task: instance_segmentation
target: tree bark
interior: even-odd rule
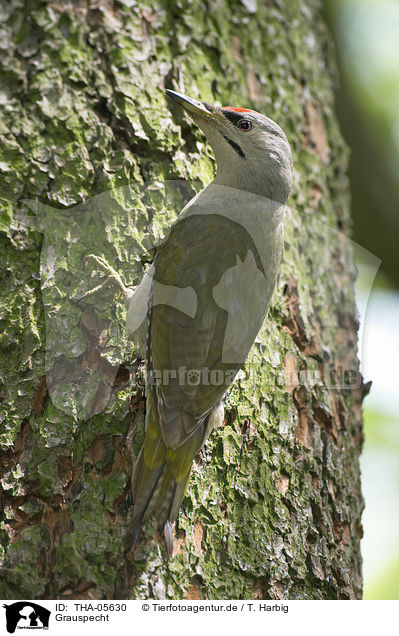
[[[361,598],[361,496],[358,459],[362,442],[361,402],[365,387],[359,379],[356,346],[355,267],[351,243],[347,236],[351,226],[347,178],[347,154],[334,113],[335,68],[320,2],[308,0],[176,3],[111,0],[31,3],[3,2],[1,142],[2,202],[1,231],[2,284],[1,361],[2,384],[1,479],[3,510],[1,541],[3,556],[0,597],[10,599],[34,598],[343,599]],[[201,133],[164,97],[164,87],[176,88],[205,101],[255,108],[283,126],[294,152],[295,181],[286,221],[285,256],[269,313],[241,375],[227,394],[225,424],[213,434],[196,461],[175,532],[175,556],[169,561],[149,522],[136,549],[124,555],[125,538],[131,517],[130,475],[143,438],[144,388],[129,381],[129,370],[138,360],[123,341],[123,309],[112,291],[108,314],[93,303],[65,302],[64,289],[81,290],[80,273],[87,286],[91,279],[79,260],[90,248],[85,235],[98,236],[97,255],[103,255],[131,286],[137,284],[145,268],[145,248],[167,230],[184,198],[213,177],[214,161]],[[178,178],[191,184],[169,209],[166,196],[157,197],[157,183]],[[66,389],[82,382],[87,400],[80,414],[61,407]],[[127,184],[136,193],[151,182],[149,205],[140,212],[125,201]],[[18,220],[18,212],[29,216],[26,199],[39,201],[39,223]],[[46,287],[42,282],[55,245],[55,274]],[[94,217],[93,197],[105,192],[107,205]],[[83,233],[86,218],[96,226]],[[77,369],[88,371],[77,378]]]

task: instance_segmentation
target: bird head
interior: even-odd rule
[[[284,132],[273,120],[251,109],[227,106],[223,107],[213,106],[168,89],[167,94],[184,108],[204,133],[214,152],[217,164],[217,173],[214,183],[248,191],[282,203],[286,201],[290,192],[292,183],[292,158],[289,144]]]

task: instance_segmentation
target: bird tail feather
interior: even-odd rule
[[[175,520],[184,497],[194,457],[201,447],[204,440],[204,426],[199,426],[197,431],[180,447],[174,450],[165,446],[157,419],[150,407],[147,413],[147,429],[145,439],[135,465],[132,477],[133,511],[133,518],[128,540],[136,543],[142,523],[151,515],[155,518],[159,526],[164,532],[167,549],[170,556],[172,549],[172,543],[170,525]]]

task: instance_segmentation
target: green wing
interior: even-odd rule
[[[163,438],[168,447],[176,449],[188,439],[203,421],[224,393],[243,363],[263,320],[267,307],[267,303],[258,302],[252,315],[248,315],[248,308],[240,305],[240,298],[234,298],[234,288],[230,292],[237,309],[237,318],[244,322],[241,330],[240,359],[229,363],[221,362],[228,318],[228,312],[217,304],[214,297],[214,291],[227,271],[246,259],[249,249],[253,254],[260,271],[262,267],[253,242],[246,229],[222,215],[192,215],[179,221],[174,225],[168,238],[158,250],[155,262],[155,280],[163,285],[194,289],[197,297],[197,311],[193,318],[168,305],[159,304],[152,308],[149,336],[150,368],[157,371],[157,377],[162,377],[161,381],[153,387],[154,399]],[[228,246],[224,252],[219,251],[222,245]]]

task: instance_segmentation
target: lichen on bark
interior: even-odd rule
[[[347,154],[334,113],[335,68],[320,4],[317,0],[260,3],[226,2],[135,2],[128,0],[62,3],[12,0],[2,6],[0,150],[1,193],[2,327],[1,339],[2,443],[1,484],[4,504],[1,541],[4,559],[0,587],[1,598],[359,598],[361,594],[360,550],[362,498],[360,492],[358,457],[361,447],[361,385],[354,389],[330,386],[329,375],[343,368],[357,371],[353,252],[347,235],[351,226],[346,174]],[[36,200],[47,209],[46,233],[57,235],[61,218],[72,226],[76,207],[107,191],[155,184],[150,224],[137,212],[121,223],[126,207],[120,198],[110,207],[106,225],[98,228],[103,254],[131,285],[144,269],[139,257],[132,266],[130,255],[132,235],[146,253],[149,224],[158,237],[176,215],[157,196],[156,184],[181,178],[200,187],[215,174],[212,154],[200,132],[164,98],[164,86],[179,88],[200,99],[255,108],[276,120],[286,132],[294,153],[295,180],[286,223],[285,255],[271,308],[242,374],[226,396],[227,417],[222,428],[214,433],[195,463],[175,535],[175,557],[168,562],[163,545],[152,538],[151,523],[146,526],[146,538],[126,560],[122,551],[131,512],[129,477],[143,438],[144,402],[143,387],[129,385],[127,370],[135,355],[126,347],[105,408],[82,420],[57,408],[48,396],[45,378],[46,314],[39,276],[43,233],[18,221],[18,214],[29,214],[25,200]],[[76,321],[84,326],[88,343],[109,327],[108,317],[76,312]],[[69,281],[73,251],[71,242],[61,274]],[[81,361],[90,349],[78,346],[76,360]]]

